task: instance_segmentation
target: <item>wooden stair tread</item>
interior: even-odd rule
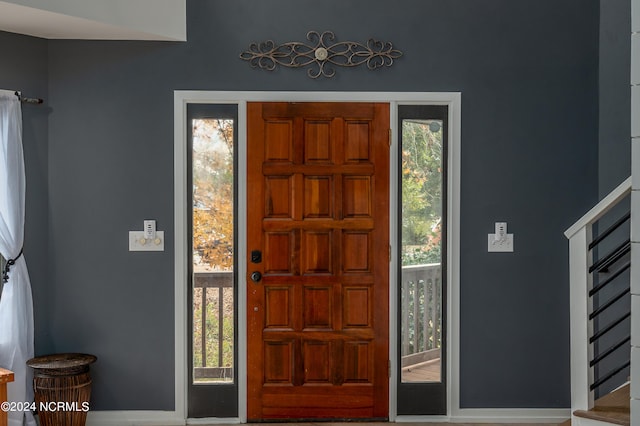
[[[593,411],[613,411],[630,412],[630,384],[628,383],[616,390],[595,401]]]
[[[625,413],[618,411],[596,411],[592,410],[590,411],[578,410],[574,412],[575,416],[609,423],[624,426],[630,426],[630,413]]]
[[[613,392],[595,401],[594,408],[588,411],[582,410],[575,411],[574,415],[580,417],[625,426],[630,426],[630,384],[626,384]]]

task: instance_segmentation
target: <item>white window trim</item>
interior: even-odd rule
[[[187,351],[187,261],[187,169],[187,103],[238,104],[238,153],[246,153],[246,103],[251,101],[264,102],[274,101],[297,102],[388,102],[391,107],[392,148],[390,169],[391,189],[398,185],[397,105],[449,105],[448,190],[447,297],[447,416],[398,416],[396,412],[397,388],[397,358],[396,347],[391,343],[397,341],[397,294],[393,289],[397,288],[397,274],[393,273],[398,267],[397,251],[393,249],[390,267],[390,287],[389,304],[391,378],[389,384],[389,421],[437,421],[464,416],[459,407],[459,308],[460,304],[459,287],[460,251],[459,237],[460,221],[460,160],[461,94],[457,92],[438,93],[425,92],[238,92],[214,91],[174,91],[174,156],[175,272],[175,406],[172,418],[184,418],[187,424],[246,422],[246,287],[243,279],[239,279],[238,298],[238,358],[235,365],[238,370],[239,414],[238,419],[187,419],[188,356]],[[238,228],[238,277],[246,276],[246,229]],[[390,242],[397,243],[397,208],[398,204],[397,191],[391,191],[390,208]],[[246,181],[238,179],[238,223],[246,223]],[[246,173],[246,158],[241,154],[238,159],[238,174],[243,177]]]

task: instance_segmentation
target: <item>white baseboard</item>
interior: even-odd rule
[[[406,416],[398,415],[395,420],[398,423],[435,423],[440,422],[463,423],[560,423],[565,421],[571,417],[571,409],[490,409],[458,409],[452,416]]]
[[[561,409],[498,409],[484,408],[482,409],[458,409],[451,417],[451,422],[462,423],[560,423],[565,421],[571,417],[571,408]]]
[[[172,411],[90,411],[87,416],[87,426],[180,426],[185,426],[185,421],[183,417]]]
[[[570,418],[571,409],[461,409],[451,416],[396,416],[395,423],[438,423],[442,422],[467,423],[560,423]],[[184,419],[175,412],[157,411],[93,411],[88,413],[87,426],[174,426],[197,425],[240,424],[239,418],[220,418]],[[604,423],[598,422],[595,426],[602,426]],[[592,426],[592,424],[584,424],[579,426]]]

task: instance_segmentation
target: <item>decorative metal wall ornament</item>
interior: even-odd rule
[[[330,78],[335,75],[335,66],[354,67],[364,64],[371,70],[392,65],[394,60],[402,56],[402,52],[393,48],[392,43],[369,39],[365,44],[356,42],[334,42],[335,36],[333,32],[327,30],[321,34],[315,31],[309,31],[306,36],[310,43],[298,42],[289,42],[277,45],[271,40],[259,43],[252,43],[247,50],[240,54],[240,58],[250,62],[251,66],[271,71],[275,70],[278,65],[293,68],[312,67],[306,71],[308,76],[315,79],[321,76]]]

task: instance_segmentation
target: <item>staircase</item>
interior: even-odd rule
[[[630,425],[630,385],[628,381],[631,369],[631,296],[630,286],[631,278],[630,207],[631,177],[613,191],[564,233],[569,238],[570,256],[571,371],[571,406],[573,414],[570,425],[581,426]]]
[[[604,424],[615,425],[630,426],[631,422],[630,415],[630,384],[628,383],[620,388],[612,392],[597,400],[593,408],[587,411],[583,410],[577,410],[572,414],[580,419],[580,425],[593,425],[595,426]]]

